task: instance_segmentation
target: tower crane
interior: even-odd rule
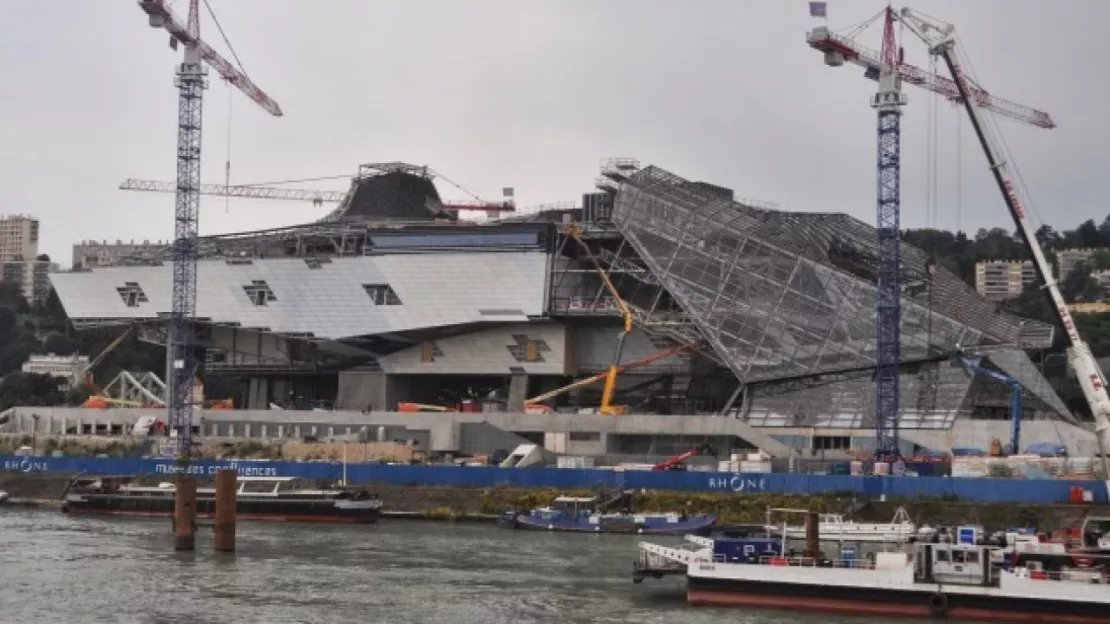
[[[299,201],[311,201],[316,207],[326,203],[338,203],[347,195],[347,191],[335,191],[244,185],[201,184],[198,191],[202,195],[259,199]],[[468,211],[499,212],[511,212],[515,210],[515,206],[511,201],[495,202],[476,201],[467,202],[453,201],[442,201],[445,210],[449,212]],[[137,179],[131,178],[120,184],[119,190],[155,192],[165,193],[176,192],[175,182]]]
[[[246,76],[199,38],[199,0],[189,0],[188,21],[184,25],[163,0],[138,0],[138,5],[148,16],[149,26],[168,31],[172,50],[184,45],[183,62],[177,66],[175,82],[179,92],[177,131],[177,178],[175,186],[175,238],[172,250],[173,266],[172,308],[167,357],[168,368],[167,419],[177,438],[179,456],[188,457],[192,450],[193,420],[193,380],[195,372],[194,323],[196,312],[196,272],[198,248],[198,214],[199,210],[203,91],[207,86],[205,63],[215,69],[218,74],[273,116],[283,116],[280,106]]]
[[[949,71],[987,160],[988,166],[1011,216],[1031,256],[1036,273],[1042,281],[1052,303],[1052,307],[1069,340],[1069,362],[1075,371],[1086,401],[1092,413],[1104,473],[1105,485],[1110,495],[1110,459],[1106,456],[1110,448],[1110,396],[1107,392],[1105,377],[1089,346],[1079,334],[1066,303],[1038,241],[1011,175],[1009,162],[986,127],[974,86],[967,77],[956,55],[955,27],[904,8],[901,12],[901,21],[928,44],[930,53],[942,58]]]
[[[968,85],[964,91],[955,82],[902,62],[902,50],[895,45],[894,22],[903,20],[889,5],[882,14],[885,18],[881,54],[869,49],[849,38],[834,34],[825,26],[814,28],[805,37],[809,46],[823,53],[826,65],[837,67],[849,62],[864,68],[866,78],[878,80],[878,92],[870,101],[878,116],[878,142],[877,237],[879,264],[877,274],[876,319],[876,456],[882,457],[898,456],[899,369],[901,361],[900,344],[901,263],[900,254],[900,128],[901,108],[907,104],[907,99],[900,89],[903,81],[940,94],[955,102],[964,102],[971,97],[977,104],[1010,118],[1044,128],[1052,128],[1056,126],[1048,114],[992,96],[980,87]]]

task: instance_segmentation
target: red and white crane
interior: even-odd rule
[[[1014,222],[1030,254],[1035,270],[1050,298],[1054,312],[1069,339],[1068,359],[1074,370],[1094,420],[1096,437],[1102,461],[1106,488],[1110,494],[1110,459],[1107,455],[1110,450],[1110,395],[1107,391],[1105,377],[1089,346],[1079,334],[1064,298],[1035,234],[1035,225],[1031,223],[1010,172],[1010,159],[1005,158],[997,140],[988,129],[979,109],[990,107],[983,106],[957,57],[955,27],[904,8],[901,12],[901,20],[929,45],[930,53],[942,58],[952,75],[958,98],[964,105],[987,160],[988,166]]]
[[[884,65],[881,53],[862,45],[850,38],[833,33],[825,26],[819,26],[807,33],[807,42],[809,46],[824,53],[826,66],[841,66],[846,62],[865,68],[865,78],[878,79]],[[1048,113],[995,96],[965,78],[967,92],[978,107],[1010,119],[1047,129],[1055,128],[1056,124]],[[964,97],[955,81],[906,63],[897,63],[897,71],[902,81],[938,94],[957,104],[962,103]]]

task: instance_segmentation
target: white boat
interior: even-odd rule
[[[4,505],[8,501],[10,497],[8,493],[4,490],[0,490],[0,505]]]
[[[890,523],[859,523],[845,518],[840,514],[819,514],[819,536],[821,540],[832,541],[878,543],[902,543],[913,537],[921,538],[931,536],[935,530],[925,525],[919,528],[912,522],[905,508],[899,507]],[[772,512],[769,508],[766,528],[769,535],[782,538],[784,533],[788,539],[806,539],[806,526],[785,526],[772,524],[770,516]]]
[[[927,618],[975,621],[1051,624],[1092,624],[1110,622],[1110,585],[1105,556],[1076,557],[1069,553],[1006,553],[1005,546],[980,540],[974,527],[963,527],[956,531],[959,541],[911,541],[901,552],[877,552],[873,558],[828,559],[791,556],[785,549],[785,540],[777,542],[772,538],[686,538],[691,544],[684,548],[642,542],[633,571],[633,582],[641,582],[646,578],[685,573],[687,581],[687,600],[689,604],[810,611],[840,615],[865,615],[888,621],[898,618]]]

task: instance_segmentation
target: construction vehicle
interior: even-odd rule
[[[693,457],[701,455],[708,455],[714,458],[718,457],[717,453],[713,447],[708,444],[704,444],[697,447],[692,448],[679,455],[675,456],[657,464],[652,467],[652,471],[685,471],[687,468],[685,461]]]
[[[1010,160],[1003,155],[979,110],[980,106],[976,91],[969,82],[960,63],[956,58],[955,27],[904,8],[901,12],[901,21],[928,45],[931,54],[941,57],[948,68],[987,160],[991,172],[1020,235],[1032,259],[1034,268],[1050,298],[1055,315],[1066,333],[1069,341],[1068,360],[1075,371],[1086,401],[1094,419],[1096,436],[1101,457],[1106,489],[1110,494],[1110,459],[1107,455],[1110,450],[1110,396],[1107,392],[1105,377],[1090,348],[1080,335],[1035,234],[1035,227],[1029,222],[1028,215],[1010,173]]]
[[[623,331],[618,334],[612,361],[605,378],[605,383],[598,412],[604,415],[615,415],[627,413],[629,407],[612,405],[613,396],[615,392],[624,342],[632,330],[634,321],[631,309],[621,296],[597,258],[582,237],[582,227],[576,223],[570,223],[566,229],[566,233],[578,244],[589,259],[616,303],[623,317]]]
[[[1023,386],[1018,379],[1000,372],[982,366],[980,358],[974,358],[959,354],[954,354],[952,359],[957,364],[961,365],[970,372],[1007,385],[1011,388],[1011,403],[1010,407],[1011,423],[1011,432],[1010,453],[1015,454],[1019,453],[1020,443],[1020,431],[1022,416],[1022,406]]]
[[[614,386],[616,374],[642,367],[663,359],[694,349],[703,347],[701,340],[677,346],[616,367],[615,371],[611,369],[605,372],[590,376],[532,398],[526,399],[524,403],[526,412],[547,412],[552,410],[544,402],[578,388],[584,387],[605,379],[614,378]]]

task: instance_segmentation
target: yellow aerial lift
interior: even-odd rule
[[[600,406],[599,413],[609,415],[627,414],[628,406],[615,406],[611,404],[615,393],[617,377],[620,370],[620,364],[624,342],[633,329],[633,316],[631,310],[622,298],[598,260],[582,237],[582,227],[576,223],[572,223],[567,226],[567,235],[574,239],[590,260],[617,304],[624,318],[624,325],[623,330],[618,336],[613,358],[606,377]]]

